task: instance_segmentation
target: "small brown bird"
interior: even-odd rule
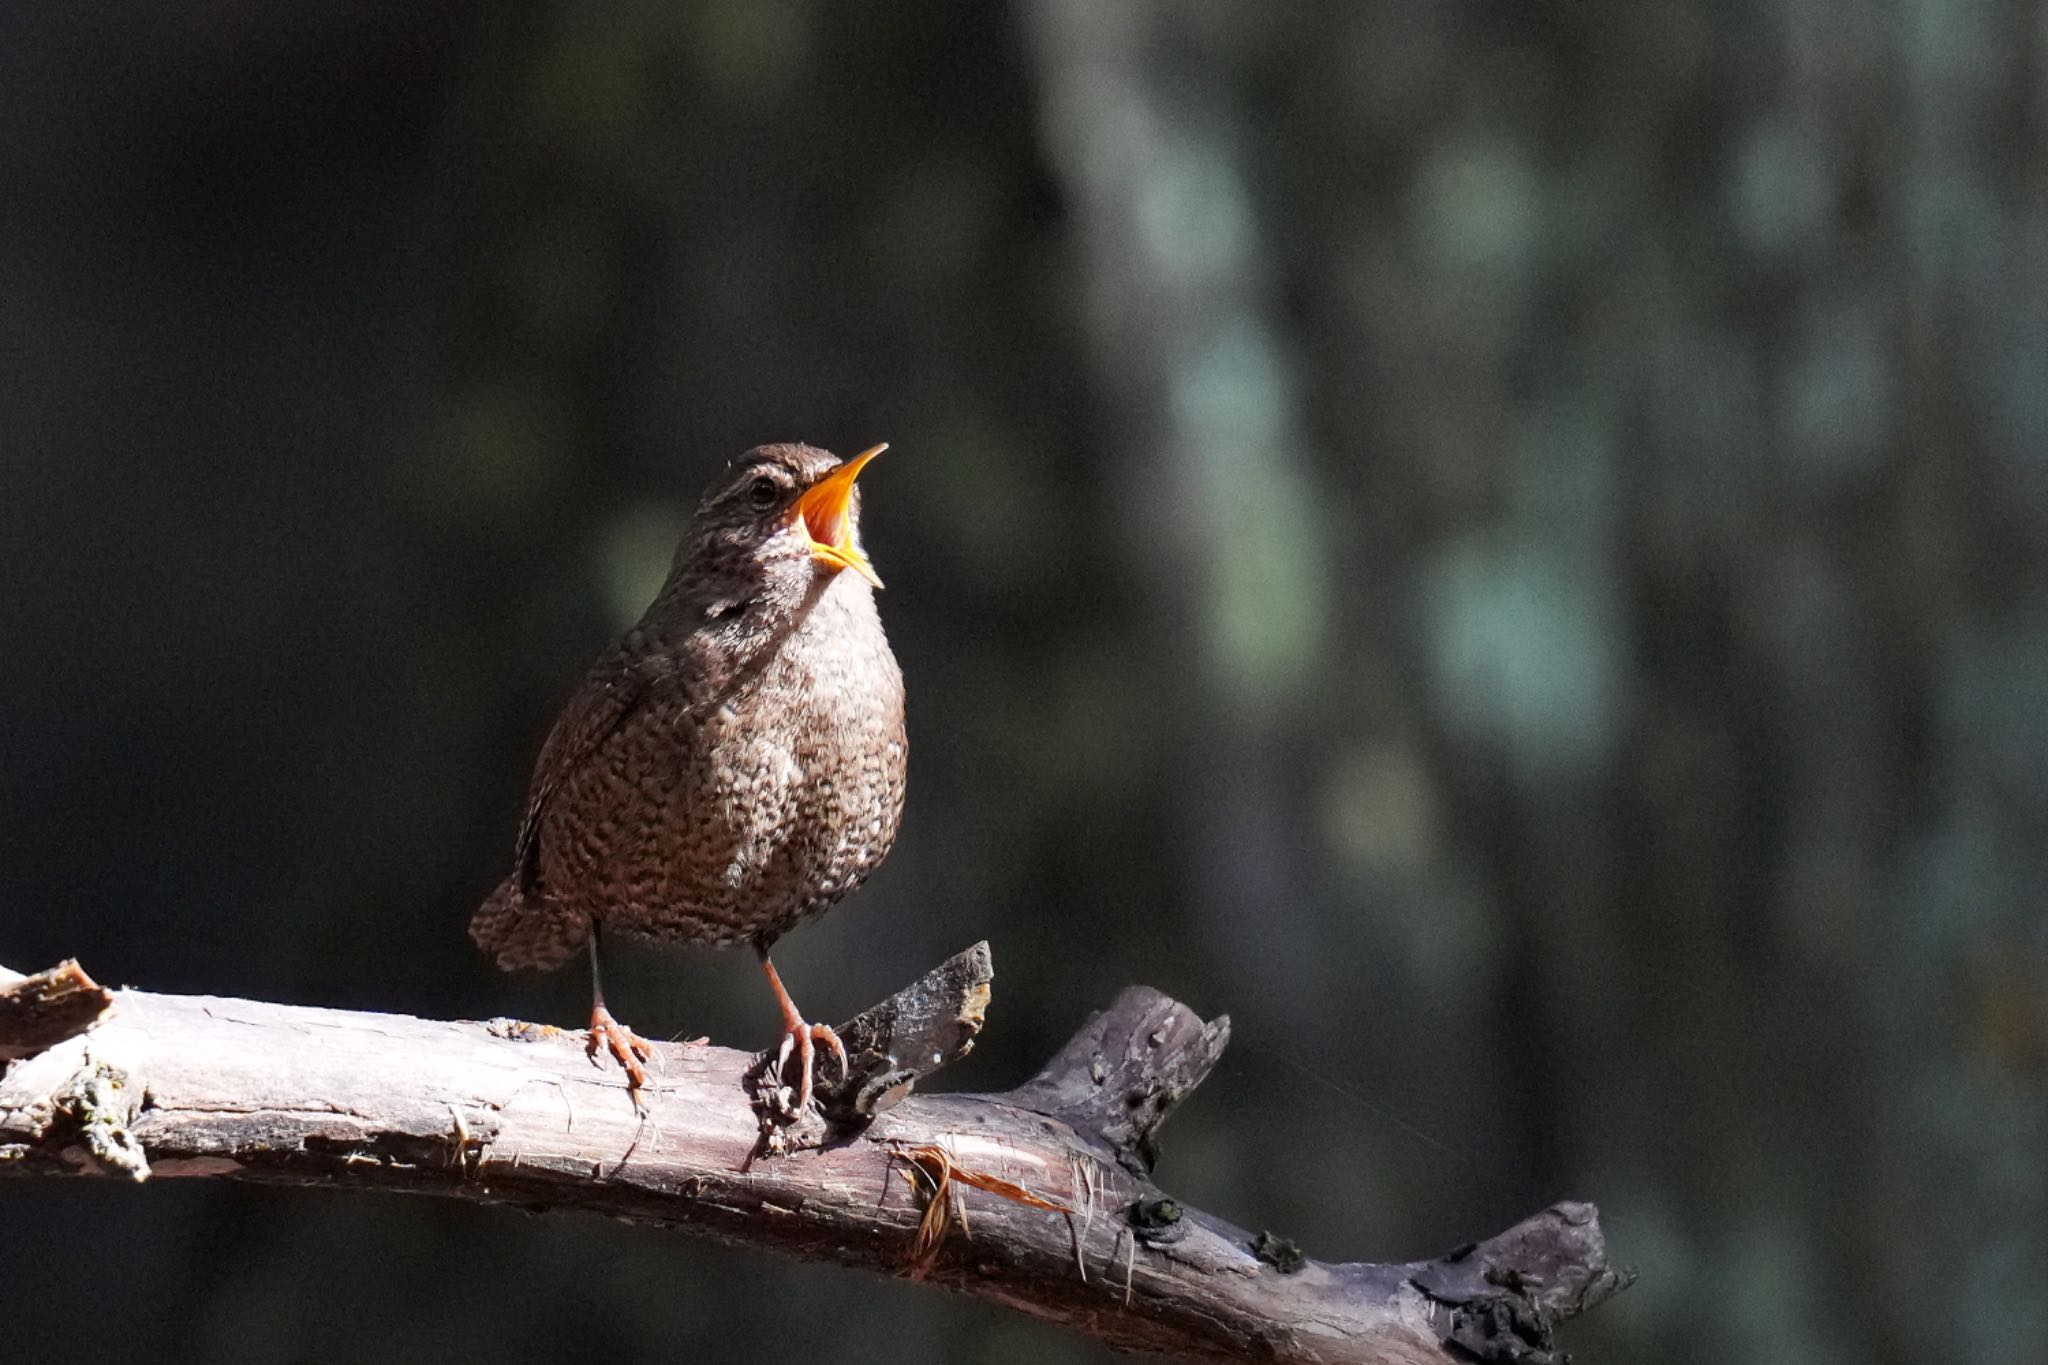
[[[597,945],[601,929],[667,944],[753,944],[784,1017],[777,1076],[796,1058],[798,1112],[811,1101],[815,1043],[831,1049],[844,1072],[846,1051],[830,1027],[805,1022],[768,957],[776,938],[855,889],[886,856],[899,829],[907,755],[901,672],[881,628],[874,595],[881,585],[861,546],[855,476],[885,445],[844,461],[804,444],[758,446],[730,464],[699,505],[664,585],[637,625],[593,667],[543,745],[515,848],[515,868],[473,917],[469,933],[505,969],[556,968],[587,944],[594,988],[588,1051],[610,1050],[637,1092],[651,1048],[607,1012],[598,976]]]

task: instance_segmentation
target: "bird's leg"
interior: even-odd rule
[[[842,1077],[848,1073],[848,1058],[842,1041],[830,1026],[805,1022],[781,981],[764,947],[760,953],[763,970],[782,1010],[785,1033],[777,1055],[776,1070],[778,1077],[784,1074],[793,1051],[797,1058],[800,1076],[795,1110],[800,1115],[809,1105],[813,1094],[814,1043],[821,1042],[836,1056]]]
[[[604,1004],[598,963],[598,931],[593,923],[588,940],[593,992],[593,1005],[586,1052],[593,1060],[597,1059],[601,1048],[607,1050],[623,1067],[628,1077],[629,1089],[637,1101],[637,1093],[646,1083],[646,1073],[640,1062],[650,1059],[653,1054],[652,1045],[615,1020]]]

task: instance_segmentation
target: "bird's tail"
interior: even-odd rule
[[[472,917],[468,933],[481,948],[494,955],[501,970],[551,969],[562,965],[582,947],[590,931],[586,916],[565,911],[540,895],[524,891],[516,874],[503,881]]]

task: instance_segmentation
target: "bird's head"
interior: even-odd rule
[[[708,489],[695,514],[691,534],[681,549],[671,584],[703,599],[705,613],[716,620],[722,612],[740,613],[757,604],[792,609],[843,573],[849,572],[878,590],[883,585],[860,545],[857,475],[887,445],[879,445],[843,461],[826,451],[799,443],[758,446],[732,462]]]

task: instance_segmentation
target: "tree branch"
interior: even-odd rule
[[[48,1009],[24,1002],[47,977],[0,977],[0,1048],[21,1055],[0,1079],[0,1175],[190,1176],[436,1194],[549,1209],[580,1208],[923,1279],[1057,1322],[1113,1346],[1195,1358],[1335,1362],[1549,1362],[1553,1328],[1627,1283],[1609,1264],[1593,1206],[1560,1203],[1485,1243],[1412,1265],[1310,1261],[1284,1239],[1248,1233],[1166,1197],[1151,1180],[1158,1127],[1222,1054],[1229,1030],[1146,988],[1132,988],[1090,1020],[1038,1077],[1003,1095],[909,1095],[921,1078],[971,1048],[988,995],[988,949],[979,944],[841,1028],[855,1073],[822,1097],[836,1124],[814,1115],[793,1129],[765,1129],[743,1086],[755,1058],[722,1047],[662,1045],[642,1114],[612,1070],[592,1067],[577,1035],[511,1021],[449,1022],[212,998],[115,991],[111,1012],[67,1005],[70,1036],[51,1040]]]

